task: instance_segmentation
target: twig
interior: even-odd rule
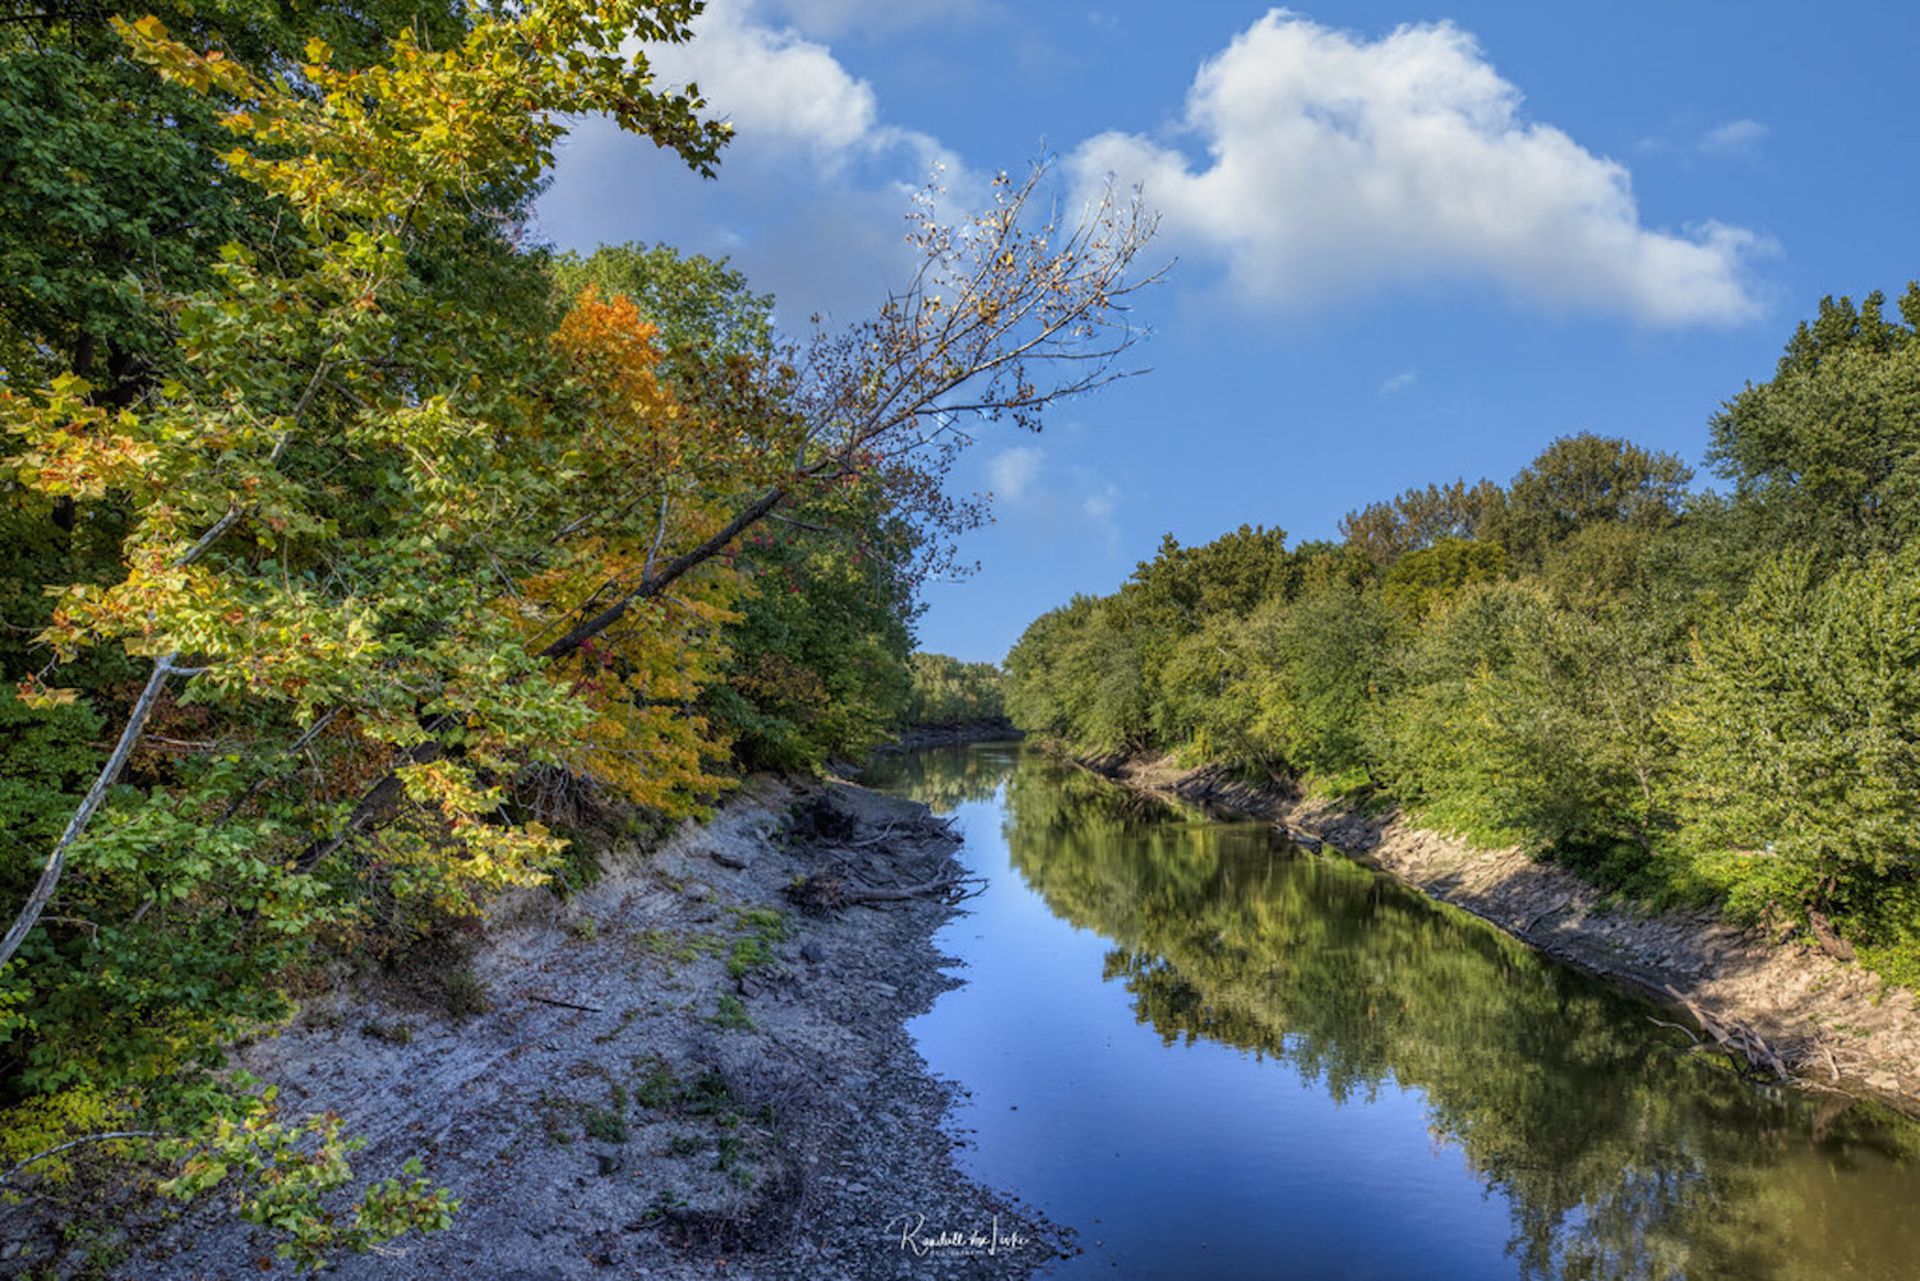
[[[587,1012],[603,1012],[602,1007],[588,1005],[529,993],[528,999],[541,1003],[553,1006]]]

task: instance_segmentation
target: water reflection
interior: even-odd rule
[[[1110,942],[1101,979],[1124,986],[1135,1017],[1169,1045],[1203,1041],[1236,1047],[1350,1108],[1411,1087],[1422,1096],[1432,1143],[1457,1147],[1473,1177],[1509,1207],[1512,1270],[1525,1277],[1905,1277],[1920,1274],[1920,1233],[1912,1217],[1920,1180],[1917,1128],[1877,1108],[1798,1092],[1755,1090],[1707,1057],[1683,1053],[1638,1000],[1542,958],[1495,931],[1334,855],[1308,855],[1283,844],[1263,824],[1214,822],[1136,796],[1028,750],[930,749],[898,760],[883,782],[942,808],[1003,793],[1001,825],[1010,864],[1055,915]],[[1414,1191],[1386,1185],[1371,1205],[1356,1205],[1354,1231],[1411,1230]],[[1326,1143],[1287,1159],[1338,1167],[1347,1154]],[[1045,1205],[1046,1189],[1019,1188]]]

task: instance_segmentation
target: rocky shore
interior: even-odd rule
[[[1216,767],[1182,769],[1164,757],[1107,757],[1083,759],[1081,764],[1128,786],[1209,807],[1268,818],[1303,846],[1325,845],[1375,867],[1573,965],[1641,991],[1684,1017],[1704,1041],[1744,1058],[1755,1077],[1786,1075],[1805,1087],[1871,1098],[1920,1117],[1920,1001],[1858,965],[1838,961],[1797,939],[1775,939],[1735,925],[1710,912],[1650,912],[1622,904],[1567,869],[1533,859],[1517,848],[1483,849],[1415,825],[1396,811],[1368,815],[1354,807],[1298,795],[1284,779],[1251,780]]]
[[[954,836],[922,806],[850,786],[760,779],[730,799],[708,825],[688,824],[652,854],[610,862],[599,882],[563,901],[543,892],[519,897],[486,925],[459,1016],[409,996],[405,984],[361,982],[308,1002],[295,1025],[238,1053],[245,1068],[279,1086],[285,1114],[335,1109],[369,1145],[354,1160],[365,1177],[381,1177],[414,1156],[462,1202],[452,1228],[337,1262],[342,1281],[569,1281],[576,1278],[746,1278],[1021,1277],[1070,1247],[1063,1230],[959,1172],[944,1119],[957,1087],[931,1077],[903,1025],[955,982],[931,939],[964,891]],[[132,1214],[121,1225],[113,1275],[145,1281],[235,1280],[273,1269],[273,1239],[207,1199],[184,1214]],[[0,1232],[21,1262],[55,1258],[57,1222],[31,1223],[32,1204],[0,1212]]]

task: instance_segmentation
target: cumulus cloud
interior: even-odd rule
[[[849,72],[829,45],[793,29],[772,5],[751,0],[712,0],[694,24],[695,38],[688,44],[649,48],[656,81],[666,88],[697,84],[713,117],[731,120],[737,135],[724,152],[717,181],[690,175],[676,158],[596,117],[579,121],[564,143],[553,184],[538,205],[538,230],[563,247],[587,250],[600,243],[664,240],[686,251],[729,257],[761,288],[776,293],[783,325],[798,330],[817,312],[832,322],[864,314],[914,267],[901,224],[912,194],[938,171],[963,201],[977,184],[935,138],[887,122],[871,84]]]
[[[937,143],[924,135],[883,124],[872,85],[848,72],[827,45],[808,38],[791,26],[776,26],[749,0],[715,0],[694,23],[695,39],[685,44],[660,46],[648,51],[657,80],[668,86],[697,83],[713,114],[733,122],[739,137],[728,153],[799,147],[818,159],[838,164],[854,152],[902,147],[929,161],[939,153]]]
[[[1418,378],[1417,369],[1409,368],[1393,375],[1383,381],[1379,389],[1379,394],[1383,396],[1390,396],[1412,385]]]
[[[1042,449],[1037,446],[1014,446],[1003,450],[990,461],[988,468],[989,483],[995,498],[1008,503],[1019,503],[1029,495],[1040,473],[1043,457]]]
[[[1521,298],[1553,308],[1613,311],[1658,326],[1737,322],[1755,315],[1758,304],[1744,267],[1766,241],[1743,228],[1707,221],[1677,233],[1642,225],[1627,169],[1582,147],[1560,129],[1524,118],[1520,91],[1498,74],[1470,35],[1449,23],[1403,27],[1372,41],[1274,9],[1202,66],[1188,93],[1182,131],[1205,147],[1203,163],[1156,139],[1115,131],[1089,139],[1071,155],[1071,169],[1084,185],[1112,177],[1142,184],[1148,201],[1163,209],[1170,236],[1224,258],[1236,287],[1252,297],[1295,307],[1392,285],[1451,280],[1489,280]]]

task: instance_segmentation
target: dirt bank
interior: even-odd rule
[[[1415,826],[1397,813],[1372,815],[1293,793],[1282,780],[1254,784],[1216,767],[1183,771],[1165,758],[1111,757],[1082,761],[1090,768],[1135,788],[1273,820],[1303,844],[1321,842],[1393,875],[1440,900],[1470,911],[1545,952],[1673,1004],[1690,1003],[1723,1031],[1756,1033],[1797,1079],[1810,1086],[1875,1097],[1911,1115],[1920,1116],[1920,1005],[1909,990],[1894,988],[1860,966],[1837,961],[1798,941],[1774,941],[1705,912],[1644,913],[1606,902],[1607,895],[1565,868],[1534,861],[1516,848],[1487,850]]]
[[[930,939],[952,910],[947,892],[922,888],[960,875],[955,838],[922,806],[849,787],[760,782],[730,801],[711,824],[683,828],[661,851],[618,867],[568,902],[531,894],[490,924],[473,964],[485,1010],[460,1020],[375,985],[311,1003],[293,1028],[240,1054],[247,1068],[280,1086],[289,1113],[335,1108],[369,1144],[355,1165],[370,1176],[392,1171],[416,1153],[463,1204],[450,1230],[400,1241],[390,1253],[344,1258],[334,1274],[348,1281],[555,1281],[588,1277],[708,1278],[1022,1277],[1067,1247],[1064,1232],[958,1172],[943,1119],[956,1087],[931,1078],[902,1025],[953,983]],[[271,1254],[270,1239],[210,1204],[169,1225],[134,1226],[114,1275],[157,1281],[251,1277]],[[854,898],[862,888],[921,892],[808,913],[788,900],[797,877]],[[912,1248],[946,1233],[985,1238],[997,1229],[997,1245]],[[46,1259],[51,1225],[41,1224],[28,1257]],[[0,1240],[23,1241],[19,1219],[0,1223]]]

